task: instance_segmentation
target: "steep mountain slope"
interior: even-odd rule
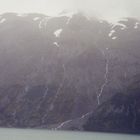
[[[108,100],[118,92],[127,94],[126,91],[140,73],[139,55],[140,49],[139,44],[140,30],[139,21],[131,18],[122,19],[113,25],[105,21],[94,18],[88,18],[81,13],[71,14],[62,14],[57,17],[50,17],[40,14],[26,14],[21,15],[14,13],[7,13],[0,16],[0,113],[0,125],[5,127],[24,127],[53,128],[60,127],[65,123],[82,117],[89,112],[93,112],[100,105]]]
[[[118,93],[112,97],[112,98],[101,105],[94,111],[87,114],[86,115],[71,121],[67,122],[59,127],[56,128],[59,130],[71,130],[90,131],[108,132],[127,133],[131,133],[135,134],[140,133],[140,111],[139,107],[140,103],[139,98],[140,98],[139,89],[134,89],[136,90],[129,90],[127,94]]]
[[[140,133],[140,119],[139,103],[140,105],[139,97],[140,99],[139,91],[134,91],[128,95],[118,94],[115,95],[112,99],[101,106],[90,116],[93,116],[89,118],[87,122],[84,126],[84,130],[91,131],[101,131],[110,132],[129,133]]]

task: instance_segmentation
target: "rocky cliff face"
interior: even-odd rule
[[[140,104],[139,97],[140,99],[139,91],[133,91],[133,92],[127,95],[121,94],[117,94],[109,101],[105,103],[101,106],[90,116],[88,120],[83,126],[84,126],[84,130],[91,131],[95,131],[110,132],[129,133],[140,133],[140,118],[139,120],[140,115],[139,104]]]
[[[139,97],[140,99],[139,90],[137,89],[135,89],[135,91],[130,90],[127,94],[119,93],[118,93],[106,102],[105,102],[101,105],[97,107],[97,109],[81,117],[74,120],[72,120],[63,124],[63,127],[61,124],[61,127],[57,127],[58,130],[72,130],[89,131],[108,132],[124,133],[139,134],[140,132],[140,121],[139,116],[140,118],[140,114],[139,103],[140,105]]]
[[[0,125],[5,127],[21,127],[44,128],[59,128],[73,120],[77,120],[82,117],[86,117],[98,107],[108,100],[117,93],[123,93],[127,94],[129,87],[134,83],[139,81],[140,68],[139,59],[140,45],[139,47],[140,29],[140,23],[137,19],[128,18],[122,19],[118,22],[114,24],[94,18],[89,18],[80,13],[72,14],[62,14],[57,17],[50,17],[40,14],[33,14],[21,15],[14,13],[7,13],[0,16],[0,113]]]

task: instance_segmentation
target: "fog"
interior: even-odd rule
[[[140,1],[138,0],[9,0],[0,0],[0,13],[9,12],[27,13],[30,12],[43,13],[47,15],[55,15],[66,9],[75,10],[81,10],[88,14],[89,15],[95,15],[99,16],[103,18],[109,19],[113,19],[122,17],[126,17],[130,16],[132,17],[136,17],[140,18]]]

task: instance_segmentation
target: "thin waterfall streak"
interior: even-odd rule
[[[109,66],[109,60],[108,56],[106,56],[106,60],[105,69],[104,79],[104,83],[101,85],[99,93],[97,95],[97,100],[99,106],[100,104],[100,97],[102,96],[104,89],[108,82]],[[100,52],[105,56],[105,52],[103,51]],[[108,49],[107,48],[107,50],[108,50]]]
[[[63,127],[71,122],[72,122],[72,120],[68,120],[63,122],[59,125],[59,126],[54,129],[55,130],[57,130],[63,128]],[[82,116],[75,119],[73,120],[79,119],[80,120],[85,118],[89,116],[92,112],[93,111],[89,112],[85,114],[82,115]]]
[[[54,129],[56,130],[60,129],[64,126],[72,121],[73,120],[69,120],[64,122],[63,122],[57,127]]]

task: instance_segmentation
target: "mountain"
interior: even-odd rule
[[[41,14],[35,13],[27,14],[5,13],[0,16],[0,126],[5,127],[38,128],[61,129],[64,125],[74,121],[74,124],[85,124],[88,116],[92,112],[96,112],[97,109],[105,103],[110,101],[110,99],[118,93],[128,94],[128,89],[133,85],[132,87],[139,85],[140,76],[140,64],[139,60],[140,46],[140,21],[133,18],[124,18],[114,24],[94,17],[90,18],[81,13],[68,13],[64,12],[56,17],[51,17]],[[86,118],[83,122],[82,118]]]
[[[62,125],[60,126],[62,127],[58,127],[58,130],[69,130],[88,131],[108,132],[122,133],[139,134],[140,132],[140,118],[139,120],[140,114],[139,107],[140,103],[139,98],[140,98],[139,89],[135,89],[135,91],[130,90],[128,93],[129,94],[118,93],[112,97],[112,98],[105,102],[96,109],[95,111],[88,114],[82,117],[75,120],[70,121]]]
[[[84,125],[84,130],[89,131],[111,132],[124,133],[140,133],[140,118],[139,120],[140,114],[139,108],[140,102],[139,100],[140,96],[139,91],[132,92],[127,95],[123,94],[117,94],[109,101],[105,103],[101,106],[90,116],[88,120]]]

